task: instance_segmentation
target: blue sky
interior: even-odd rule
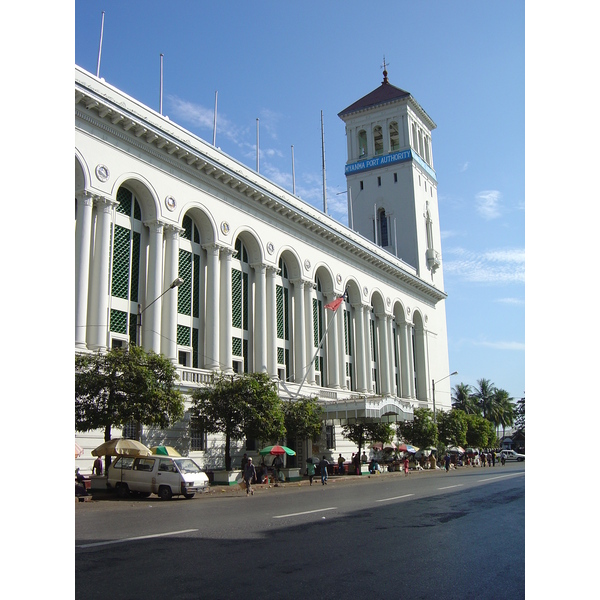
[[[450,371],[458,371],[451,384],[473,384],[485,377],[517,399],[525,392],[525,2],[434,1],[324,2],[184,2],[75,0],[75,64],[96,73],[102,10],[105,17],[100,74],[106,81],[158,111],[160,105],[160,53],[163,57],[163,114],[212,143],[215,91],[218,95],[217,147],[252,168],[256,167],[256,118],[260,124],[260,173],[292,191],[291,145],[294,149],[296,195],[322,209],[321,112],[324,120],[328,213],[347,225],[345,186],[346,141],[343,123],[336,114],[381,84],[383,57],[388,65],[389,82],[410,92],[438,125],[432,136],[434,166],[437,174],[448,326]]]

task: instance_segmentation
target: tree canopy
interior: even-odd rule
[[[453,409],[447,412],[443,411],[437,412],[437,421],[439,441],[448,446],[466,446],[467,440],[468,422],[467,415],[464,411],[457,409]]]
[[[393,427],[389,423],[375,422],[364,422],[358,421],[343,426],[343,433],[344,437],[357,444],[359,455],[363,447],[369,442],[380,441],[384,443],[392,441],[394,433]]]
[[[166,428],[182,418],[184,410],[183,398],[176,386],[178,378],[174,364],[164,357],[135,346],[125,349],[118,348],[92,354],[75,354],[75,431],[85,432],[95,429],[104,429],[106,442],[111,439],[111,430],[112,426],[121,427],[132,421],[151,426]]]
[[[399,423],[397,429],[399,437],[420,448],[428,447],[437,445],[438,437],[438,433],[436,424],[433,419],[433,413],[430,409],[424,408],[416,408],[414,411],[414,417],[413,421],[406,421]]]
[[[318,439],[321,433],[323,426],[322,415],[323,417],[323,409],[314,398],[303,398],[296,400],[291,400],[283,402],[284,412],[284,421],[287,438],[297,437],[303,439]]]
[[[266,373],[253,373],[239,376],[216,375],[212,386],[197,389],[192,393],[191,421],[208,433],[221,433],[225,435],[225,468],[231,471],[231,442],[247,438],[254,438],[264,441],[278,441],[285,433],[283,408],[275,386]]]

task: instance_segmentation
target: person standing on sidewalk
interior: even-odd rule
[[[407,457],[405,457],[404,462],[404,469],[405,475],[406,477],[409,473],[409,458]]]
[[[309,478],[310,485],[312,486],[313,480],[316,470],[312,458],[308,458],[310,459],[307,459],[307,474]]]
[[[252,482],[256,477],[256,471],[254,466],[252,462],[252,458],[248,456],[247,462],[244,469],[244,480],[246,484],[246,491],[247,495],[253,495],[254,491],[252,488]]]
[[[328,474],[327,470],[329,463],[325,456],[324,455],[320,463],[321,477],[322,485],[326,485],[327,484]]]
[[[344,465],[345,459],[340,453],[337,461],[338,463],[338,471],[339,475],[343,475],[344,473]]]

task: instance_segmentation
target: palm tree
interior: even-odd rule
[[[476,402],[473,397],[472,393],[472,389],[470,385],[463,383],[459,383],[452,390],[453,394],[451,398],[453,408],[464,411],[467,414],[477,414],[480,412]]]
[[[498,420],[497,424],[502,426],[502,437],[504,437],[506,427],[513,425],[515,421],[516,411],[514,403],[513,404],[514,399],[510,397],[508,392],[503,389],[497,389],[495,395],[495,400],[497,404],[497,412]]]
[[[494,398],[496,390],[495,386],[489,379],[482,378],[477,381],[478,386],[473,394],[473,399],[474,397],[484,417],[485,418],[493,422],[496,417],[496,403]]]

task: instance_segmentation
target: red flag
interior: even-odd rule
[[[326,305],[325,304],[325,308],[334,311],[336,311],[343,301],[343,297],[340,297]]]

